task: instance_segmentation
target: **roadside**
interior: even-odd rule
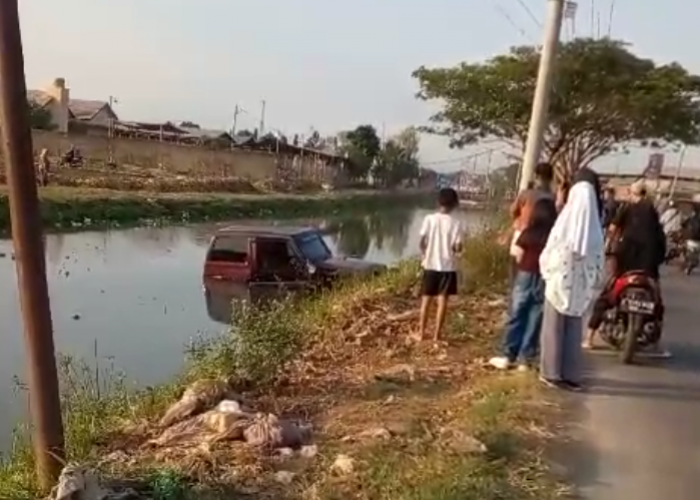
[[[256,218],[295,218],[324,214],[335,214],[342,211],[369,212],[380,209],[405,206],[417,206],[428,203],[431,193],[418,190],[379,191],[375,190],[351,190],[327,193],[305,194],[272,193],[254,194],[186,192],[170,193],[143,191],[118,191],[103,189],[57,187],[50,186],[40,189],[40,196],[42,219],[47,228],[61,230],[132,226],[143,224],[159,224]],[[0,186],[0,232],[8,232],[10,223],[8,202],[6,186]]]
[[[697,426],[700,421],[700,341],[696,326],[700,321],[697,298],[700,294],[700,276],[684,276],[676,269],[667,268],[661,280],[667,312],[665,320],[664,343],[674,355],[670,360],[640,359],[637,365],[623,366],[615,358],[602,354],[590,355],[590,391],[574,399],[573,415],[579,423],[574,426],[570,454],[575,459],[567,464],[583,498],[589,500],[607,500],[633,498],[637,500],[656,500],[660,499],[689,500],[696,498],[700,485],[700,433]]]
[[[460,500],[468,497],[489,500],[546,500],[556,498],[563,488],[551,479],[542,455],[552,436],[550,422],[556,409],[542,396],[534,374],[495,374],[484,365],[499,335],[505,304],[503,293],[507,275],[507,251],[495,245],[491,234],[469,240],[462,265],[468,280],[463,294],[456,299],[447,330],[450,346],[437,349],[405,343],[408,332],[416,325],[418,264],[410,261],[380,277],[346,284],[327,294],[275,304],[266,309],[245,308],[234,320],[235,338],[230,335],[195,348],[188,371],[175,383],[133,395],[122,378],[100,377],[112,381],[108,391],[100,390],[90,371],[70,360],[61,363],[70,458],[98,471],[108,486],[119,478],[131,477],[130,487],[159,498],[185,498],[186,490],[225,499],[240,493],[258,499]],[[11,458],[0,467],[0,497],[10,500],[36,498],[31,475],[31,456],[24,440],[19,440]],[[220,387],[223,377],[239,395],[228,403],[255,415],[234,420],[244,423],[245,431],[221,417],[223,392],[205,388]],[[157,424],[166,411],[182,394],[186,385],[207,412],[194,416],[188,399],[167,414],[178,416]],[[305,432],[292,443],[283,439],[292,429]]]

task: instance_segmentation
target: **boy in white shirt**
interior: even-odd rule
[[[423,221],[420,232],[420,246],[423,258],[422,263],[423,272],[422,281],[422,298],[420,314],[420,322],[418,336],[420,341],[424,339],[429,310],[434,298],[438,299],[435,329],[433,337],[433,341],[438,341],[444,324],[448,297],[452,296],[457,294],[457,274],[456,257],[462,247],[462,230],[460,222],[451,214],[459,205],[458,195],[453,188],[444,188],[439,191],[438,198],[439,211],[426,216]]]

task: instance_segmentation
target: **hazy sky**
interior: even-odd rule
[[[267,125],[285,132],[306,134],[312,126],[327,135],[368,122],[390,134],[408,125],[424,124],[431,111],[426,104],[413,99],[417,87],[410,73],[420,65],[450,65],[463,60],[476,61],[507,50],[509,46],[540,41],[540,29],[517,0],[252,0],[20,0],[20,5],[28,87],[37,89],[59,76],[66,78],[74,98],[107,100],[111,94],[119,100],[116,109],[121,118],[146,121],[191,120],[208,127],[230,128],[236,103],[249,112],[239,118],[240,127],[256,127],[262,98],[267,101]],[[697,49],[700,3],[684,0],[647,1],[617,0],[612,35],[632,42],[637,53],[663,61],[677,60],[700,74],[700,56]],[[611,0],[581,0],[576,27],[578,35],[591,35],[590,6],[600,13],[602,35],[606,33]],[[429,137],[422,142],[422,161],[435,162],[468,154],[449,150],[443,140]],[[522,0],[540,22],[544,17],[546,0]],[[437,165],[451,170],[460,164],[446,161]],[[627,157],[621,163],[624,170],[637,161]]]

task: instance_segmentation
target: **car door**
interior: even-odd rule
[[[301,270],[300,261],[289,239],[278,237],[256,237],[251,239],[251,252],[254,264],[252,273],[251,284],[259,288],[258,292],[278,290],[293,290],[305,286],[307,278]]]
[[[232,234],[223,234],[214,236],[211,241],[207,252],[204,271],[204,280],[210,279],[235,282],[238,283],[247,283],[251,278],[251,258],[250,258],[248,237],[244,235]]]

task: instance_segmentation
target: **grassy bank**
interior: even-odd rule
[[[541,454],[549,436],[548,424],[552,411],[530,373],[495,374],[483,366],[501,332],[507,266],[506,250],[495,246],[492,233],[468,243],[463,260],[463,292],[456,300],[447,327],[448,346],[416,345],[405,341],[417,318],[417,263],[408,262],[380,277],[346,284],[323,295],[279,302],[262,309],[243,308],[233,320],[235,334],[195,346],[187,372],[175,383],[134,394],[120,378],[95,377],[93,371],[67,359],[61,363],[66,429],[71,459],[95,467],[106,481],[128,477],[134,485],[161,499],[206,498],[300,499],[426,500],[545,500],[558,498],[562,490],[550,477]],[[243,397],[246,407],[311,424],[311,443],[306,453],[279,453],[234,441],[211,442],[198,438],[190,445],[163,440],[166,430],[156,424],[166,408],[179,397],[185,384],[205,380],[224,380]],[[24,439],[19,437],[12,455],[0,467],[0,498],[14,500],[36,498],[31,457]]]
[[[58,187],[40,188],[41,213],[45,227],[56,229],[97,228],[130,226],[151,223],[176,223],[253,218],[296,218],[309,216],[330,215],[346,211],[359,211],[370,212],[390,207],[419,205],[432,202],[432,195],[413,191],[380,192],[370,191],[352,191],[311,195],[266,194],[258,195],[212,193],[178,193],[126,192],[107,190]],[[7,231],[10,225],[9,208],[6,188],[0,190],[0,232]]]

